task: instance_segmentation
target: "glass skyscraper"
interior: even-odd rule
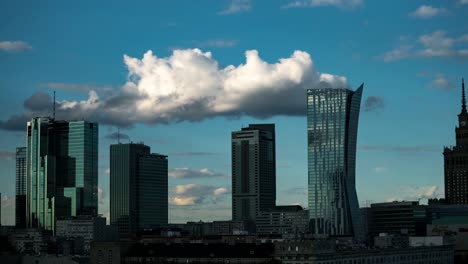
[[[125,237],[132,234],[135,234],[142,230],[155,228],[167,225],[168,221],[168,163],[167,156],[150,153],[150,147],[143,144],[138,144],[131,143],[127,144],[115,144],[110,146],[110,220],[111,224],[117,226],[120,237]]]
[[[233,220],[246,220],[255,221],[256,215],[261,211],[267,211],[275,207],[276,199],[276,163],[275,140],[275,128],[274,124],[250,124],[249,127],[243,128],[239,131],[232,132],[232,216]]]
[[[26,228],[26,186],[27,181],[26,152],[26,147],[17,147],[16,150],[15,161],[16,159],[16,188],[15,211],[15,226],[18,228]]]
[[[27,125],[27,146],[26,150],[27,160],[27,201],[26,205],[27,211],[27,226],[50,230],[55,230],[55,218],[66,217],[81,215],[97,216],[98,152],[98,124],[84,121],[60,121],[45,117],[38,117],[31,120]]]
[[[359,240],[364,239],[364,232],[360,213],[355,185],[356,146],[358,126],[358,122],[363,85],[355,91],[344,89],[308,89],[307,94],[307,124],[308,146],[308,198],[310,225],[310,229],[314,235],[337,236],[352,236]]]

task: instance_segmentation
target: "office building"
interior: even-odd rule
[[[275,140],[275,129],[274,124],[252,124],[247,127],[243,128],[239,131],[232,132],[232,216],[233,220],[249,220],[254,222],[257,214],[261,211],[267,211],[275,206],[276,196],[276,163]]]
[[[462,108],[460,113],[458,116],[458,127],[455,128],[456,140],[456,145],[451,147],[445,147],[443,152],[444,158],[444,176],[445,190],[445,200],[447,204],[468,204],[468,113],[466,107],[466,103],[464,82],[462,79]]]
[[[26,147],[17,147],[16,150],[16,154],[15,158],[16,162],[16,183],[15,214],[15,226],[18,228],[26,228],[26,185],[27,181],[26,162]]]
[[[359,115],[363,84],[355,91],[344,89],[307,89],[307,124],[308,146],[308,200],[310,220],[309,229],[317,236],[352,236],[359,240],[364,239],[362,220],[359,208],[355,184],[356,148]]]
[[[90,252],[91,241],[105,241],[107,236],[106,231],[107,231],[106,224],[106,218],[101,217],[83,216],[78,217],[74,217],[59,219],[56,222],[56,231],[55,236],[60,238],[71,239],[82,238],[84,241],[84,252]]]
[[[256,222],[256,234],[278,234],[285,235],[287,234],[293,237],[298,237],[306,233],[308,230],[309,215],[308,210],[304,210],[301,206],[297,205],[292,205],[288,206],[276,206],[268,211],[262,211],[257,215]]]
[[[26,218],[28,227],[39,228],[45,230],[55,230],[55,218],[83,215],[97,215],[97,203],[98,179],[97,175],[98,161],[98,124],[84,121],[59,121],[45,117],[38,117],[31,120],[27,125],[27,146],[26,150],[27,176],[26,190],[27,196],[26,208],[27,212]]]
[[[373,203],[367,210],[367,231],[370,241],[375,237],[382,233],[401,236],[422,236],[426,235],[426,226],[427,222],[426,211],[426,206],[420,204],[416,201],[405,201],[401,202]]]
[[[150,153],[150,147],[143,144],[128,143],[130,144],[116,144],[110,146],[110,210],[111,224],[116,225],[120,236],[124,237],[131,234],[135,234],[145,229],[151,229],[167,225],[168,221],[168,163],[167,156]]]

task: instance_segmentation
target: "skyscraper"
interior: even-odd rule
[[[120,236],[124,237],[130,234],[134,234],[144,229],[149,229],[167,225],[168,221],[168,163],[167,156],[150,153],[150,147],[143,144],[138,144],[131,143],[127,144],[115,144],[110,146],[110,210],[111,224],[117,226]]]
[[[464,80],[462,78],[462,108],[458,118],[459,126],[455,128],[456,140],[456,145],[452,147],[445,147],[443,152],[444,158],[444,167],[445,199],[447,204],[468,204],[468,113],[466,107]]]
[[[276,200],[276,163],[275,140],[275,128],[274,124],[251,124],[248,128],[243,128],[239,131],[232,132],[232,216],[233,220],[249,220],[254,221],[257,214],[261,211],[267,211],[275,206]]]
[[[310,219],[310,229],[316,235],[343,236],[352,236],[359,240],[364,239],[364,232],[360,213],[355,185],[356,146],[358,126],[358,122],[363,85],[355,91],[344,89],[308,89],[307,94],[307,124],[308,146],[308,199]]]
[[[45,117],[38,117],[31,120],[27,125],[27,146],[26,150],[27,160],[27,200],[26,204],[27,212],[27,226],[50,230],[54,230],[56,218],[83,215],[97,216],[97,186],[98,180],[97,176],[98,160],[98,124],[84,121],[60,121]]]
[[[27,172],[26,167],[27,169],[26,162],[26,147],[17,147],[16,150],[16,154],[15,158],[16,162],[16,187],[15,210],[15,224],[16,228],[26,228],[26,192]]]

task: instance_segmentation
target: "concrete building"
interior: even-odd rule
[[[238,131],[232,132],[232,216],[233,220],[249,220],[254,222],[258,212],[269,210],[275,206],[276,198],[276,162],[275,139],[275,129],[274,124],[250,124],[249,126]]]
[[[101,241],[105,240],[107,236],[106,231],[106,218],[100,217],[91,217],[83,216],[79,217],[64,219],[58,219],[56,222],[56,229],[55,236],[68,239],[83,238],[84,246],[84,251],[88,253],[90,252],[91,242],[94,241]]]
[[[447,204],[468,204],[468,113],[466,107],[466,103],[464,82],[462,79],[462,108],[460,113],[458,116],[458,127],[455,128],[456,140],[456,145],[452,147],[445,147],[443,152],[444,158],[444,168],[445,200]]]
[[[309,215],[308,211],[297,205],[293,205],[291,206],[277,206],[267,211],[262,211],[257,215],[256,220],[256,234],[285,234],[298,235],[305,234],[308,230]]]
[[[357,196],[355,184],[356,150],[358,123],[363,84],[355,91],[344,89],[307,89],[307,98],[308,172],[308,202],[310,223],[309,227],[312,233],[318,236],[348,236],[353,237],[357,240],[364,240],[364,231]]]
[[[365,264],[369,263],[394,264],[420,264],[425,263],[452,264],[454,260],[454,253],[453,246],[445,245],[441,246],[421,247],[394,248],[374,249],[361,248],[357,247],[341,248],[337,248],[334,242],[317,240],[315,241],[301,241],[281,242],[275,243],[275,258],[285,264]]]
[[[110,145],[110,217],[111,225],[116,225],[121,238],[130,235],[135,234],[145,229],[152,229],[168,225],[168,163],[167,156],[150,153],[150,147],[143,144],[134,144],[136,143]]]

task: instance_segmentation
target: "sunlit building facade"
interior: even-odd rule
[[[307,123],[308,145],[308,185],[309,227],[312,233],[319,236],[352,236],[359,240],[364,239],[364,232],[358,202],[355,184],[356,145],[359,115],[363,84],[355,92],[348,89],[308,89],[307,94]]]
[[[55,218],[83,215],[97,216],[98,170],[98,124],[84,121],[59,121],[45,117],[38,117],[31,120],[27,125],[27,146],[26,150],[27,160],[27,200],[26,204],[27,212],[27,226],[47,230],[55,230]]]

